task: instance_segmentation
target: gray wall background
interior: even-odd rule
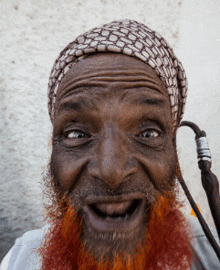
[[[50,155],[50,146],[51,126],[47,111],[47,85],[49,73],[55,59],[61,50],[65,46],[81,33],[94,27],[117,19],[130,18],[144,23],[164,36],[173,47],[176,54],[182,62],[188,76],[189,84],[188,102],[184,119],[194,121],[207,132],[210,146],[213,157],[213,170],[220,178],[220,141],[219,137],[220,117],[220,6],[219,0],[209,0],[205,1],[193,0],[128,0],[37,0],[0,0],[0,93],[0,261],[13,244],[15,239],[28,230],[41,227],[43,223],[44,211],[43,213],[40,183]],[[192,193],[207,221],[214,226],[200,181],[200,173],[197,167],[194,134],[186,128],[182,128],[178,133],[178,150],[183,174]],[[184,213],[189,216],[191,210],[183,195],[179,195],[185,202]]]

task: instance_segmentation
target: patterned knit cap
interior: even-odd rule
[[[181,63],[174,54],[172,49],[165,39],[155,32],[150,29],[145,25],[132,20],[124,20],[120,21],[114,21],[101,27],[95,28],[78,37],[63,50],[55,62],[50,75],[48,92],[49,102],[48,101],[49,112],[52,123],[54,118],[54,106],[56,99],[57,90],[61,81],[72,65],[74,65],[80,60],[93,53],[102,52],[113,52],[128,55],[136,58],[144,62],[153,68],[165,85],[167,89],[169,96],[172,115],[172,121],[174,130],[179,126],[183,115],[185,105],[187,90],[187,81],[184,70]]]

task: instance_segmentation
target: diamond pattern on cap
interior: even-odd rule
[[[165,39],[157,33],[146,26],[145,25],[132,20],[123,20],[121,21],[115,21],[98,28],[95,28],[78,37],[75,41],[71,42],[60,54],[55,62],[50,75],[48,90],[48,104],[49,112],[52,123],[53,123],[54,113],[54,107],[56,100],[56,94],[61,81],[72,65],[74,65],[81,59],[86,57],[91,53],[108,51],[117,53],[121,53],[135,57],[139,59],[152,67],[164,83],[167,89],[169,95],[172,114],[172,123],[175,130],[179,125],[183,115],[187,93],[187,82],[185,72],[180,62],[174,54],[172,49]]]

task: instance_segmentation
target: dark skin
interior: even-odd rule
[[[62,194],[68,194],[70,203],[76,207],[83,219],[83,240],[87,248],[98,258],[102,256],[110,258],[114,253],[121,252],[125,254],[132,253],[137,243],[141,243],[148,219],[150,206],[155,200],[158,194],[173,189],[177,161],[169,98],[166,87],[152,68],[136,58],[114,53],[101,53],[91,55],[74,65],[65,76],[58,89],[55,110],[53,138],[53,149],[51,159],[51,173]]]

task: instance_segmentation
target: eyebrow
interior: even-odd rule
[[[145,99],[138,100],[139,102],[143,104],[154,105],[159,105],[164,104],[164,100],[156,99],[149,99],[145,98]]]
[[[79,100],[74,102],[70,101],[65,102],[61,104],[60,109],[67,111],[71,110],[78,111],[82,110],[83,109],[88,108],[91,106],[88,101],[84,100],[85,99],[81,99]],[[164,104],[164,100],[152,98],[138,98],[132,101],[134,102],[131,102],[135,105],[147,104],[148,105],[160,105]]]
[[[143,105],[141,104],[146,105],[146,104],[149,105],[161,105],[165,103],[166,102],[162,99],[156,98],[150,98],[140,97],[135,99],[134,99],[132,103],[135,105]]]
[[[74,102],[75,101],[67,101],[61,104],[60,108],[59,109],[67,111],[79,111],[86,108],[90,107],[90,106],[89,102],[84,100],[85,99],[78,99],[78,100]]]

